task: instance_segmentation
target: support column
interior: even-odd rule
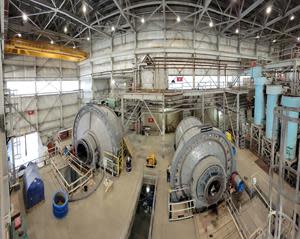
[[[166,125],[165,127],[166,121],[165,116],[166,118],[165,109],[165,96],[163,93],[163,103],[162,112],[163,110],[162,115],[162,130],[161,134],[164,135],[165,135],[165,131]]]
[[[202,116],[201,120],[204,125],[205,121],[204,116],[205,111],[204,106],[205,108],[205,101],[204,103],[205,98],[204,95],[204,91],[202,94],[201,108],[202,114],[201,118]]]
[[[61,58],[59,62],[60,78],[60,89],[59,93],[60,107],[60,129],[63,129],[64,126],[63,123],[64,125],[63,120],[63,108],[62,93],[62,80],[63,76],[62,67],[62,62]]]
[[[121,121],[123,128],[124,131],[124,99],[122,95],[121,98]]]
[[[3,71],[2,66],[3,68],[4,50],[4,22],[5,18],[4,5],[4,1],[0,0],[0,13],[1,21],[0,19],[1,24],[0,29],[1,30],[0,35],[1,39],[0,46],[0,221],[0,238],[7,239],[9,235],[8,234],[8,226],[10,222],[10,207],[9,186],[9,181],[7,161],[7,149],[6,145],[5,122],[5,116],[4,93],[4,82]]]
[[[240,121],[239,123],[240,119],[240,96],[238,92],[237,97],[237,114],[236,112],[237,116],[236,129],[236,146],[239,147],[240,130]]]

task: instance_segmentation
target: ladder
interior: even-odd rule
[[[239,146],[241,149],[245,149],[246,145],[246,124],[245,126],[246,120],[245,113],[246,112],[242,111],[240,113],[240,120],[239,125],[240,123],[240,129],[241,129],[240,131]]]

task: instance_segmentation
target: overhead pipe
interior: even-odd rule
[[[275,124],[274,128],[276,132],[278,129],[278,121],[274,122],[274,112],[273,114],[274,108],[278,105],[278,101],[279,97],[282,93],[283,89],[281,85],[267,85],[266,89],[267,97],[266,117],[266,128],[265,135],[267,139],[272,139],[273,131],[273,123]]]
[[[284,145],[284,155],[285,159],[290,161],[295,159],[296,153],[297,136],[298,132],[298,123],[288,121],[286,131],[284,132],[285,136]],[[283,96],[281,100],[281,102],[282,106],[287,107],[299,108],[300,106],[300,97],[298,96]],[[299,112],[291,111],[284,111],[283,114],[289,117],[297,119],[299,118]]]

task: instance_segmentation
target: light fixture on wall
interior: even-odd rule
[[[87,12],[87,7],[85,3],[82,5],[82,10],[84,14]]]
[[[266,9],[266,14],[270,14],[272,10],[272,6],[268,6]]]
[[[26,13],[23,13],[22,16],[23,21],[27,21],[28,19],[28,17]]]

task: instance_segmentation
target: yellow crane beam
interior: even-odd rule
[[[87,59],[88,55],[87,53],[78,49],[75,49],[55,44],[51,44],[40,41],[32,41],[19,38],[13,38],[5,43],[5,54],[14,54],[30,56],[35,57],[49,58],[56,59],[60,59],[68,61],[77,62]]]

